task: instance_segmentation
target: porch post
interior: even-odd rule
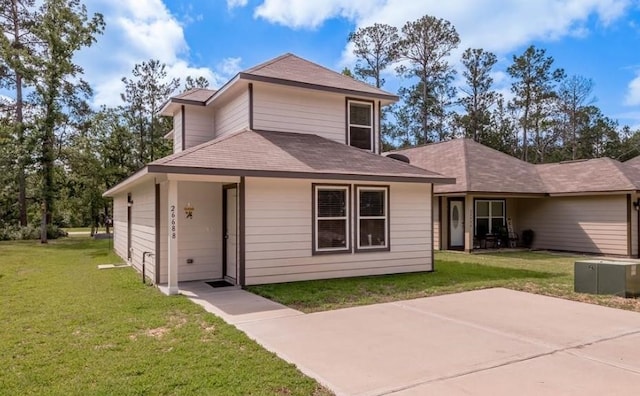
[[[474,202],[473,197],[469,195],[465,195],[465,204],[464,204],[466,215],[465,213],[464,234],[465,234],[464,241],[464,251],[468,253],[473,250],[474,221],[473,213],[474,209]]]
[[[168,255],[167,259],[168,265],[168,295],[175,295],[179,293],[178,284],[178,246],[179,226],[178,197],[178,182],[174,180],[168,180],[168,208],[169,212],[167,217],[168,221]]]

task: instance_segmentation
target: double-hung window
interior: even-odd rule
[[[349,186],[314,185],[314,206],[315,204],[314,229],[315,233],[314,248],[314,252],[341,252],[350,251],[349,212],[349,194],[350,190]]]
[[[370,151],[374,151],[374,131],[373,122],[374,118],[373,103],[361,101],[347,100],[347,135],[348,145]]]
[[[389,249],[389,228],[388,197],[389,191],[388,187],[380,187],[356,186],[356,192],[357,198],[356,206],[357,216],[356,221],[357,233],[356,231],[357,250]]]
[[[505,227],[505,200],[475,200],[475,236],[484,236],[488,234],[499,234],[504,226]]]

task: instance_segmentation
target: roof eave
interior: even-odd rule
[[[121,182],[117,184],[102,194],[103,197],[113,197],[127,188],[135,185],[139,183],[150,173],[149,166],[145,166],[145,167],[139,170],[135,173]]]
[[[290,171],[280,171],[240,169],[211,168],[180,166],[156,164],[147,165],[148,173],[163,173],[182,174],[205,175],[234,176],[239,176],[269,178],[315,179],[330,180],[353,180],[373,182],[396,182],[419,183],[429,183],[438,184],[455,183],[455,179],[438,177],[401,175],[378,175],[339,173],[333,173],[329,172],[325,173]]]

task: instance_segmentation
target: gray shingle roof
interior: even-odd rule
[[[614,191],[622,191],[637,190],[636,185],[632,179],[633,172],[629,167],[618,161],[608,158],[596,158],[598,159],[581,160],[535,165],[543,180],[546,188],[546,192],[551,194],[560,193],[601,192]]]
[[[213,96],[216,92],[216,90],[207,89],[201,88],[194,88],[173,97],[172,99],[179,99],[200,102],[204,103]]]
[[[617,191],[630,191],[640,189],[640,160],[637,169],[612,159],[606,158],[567,162],[534,165],[485,146],[470,139],[456,139],[446,142],[431,144],[419,147],[395,151],[408,157],[413,165],[426,168],[444,175],[456,178],[456,184],[435,186],[434,192],[441,193],[483,192],[488,193],[539,194],[554,194]]]
[[[216,139],[149,163],[149,172],[197,173],[202,174],[313,178],[394,181],[408,181],[442,183],[454,181],[439,174],[398,161],[355,148],[314,135],[308,134],[248,130]]]
[[[393,100],[398,100],[397,96],[388,92],[329,69],[325,67],[299,57],[290,53],[288,53],[248,69],[240,73],[241,78],[249,79],[256,78],[261,79],[289,81],[314,86],[323,87],[383,97]]]
[[[408,157],[412,165],[429,169],[444,175],[457,178],[455,184],[435,186],[435,193],[478,192],[521,193],[541,193],[543,186],[539,176],[532,165],[516,158],[485,146],[470,139],[455,139],[450,141],[426,145],[410,149],[395,151]]]

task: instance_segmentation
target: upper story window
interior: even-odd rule
[[[369,151],[374,151],[374,135],[373,120],[374,118],[373,103],[353,100],[347,100],[347,143],[352,146]]]

